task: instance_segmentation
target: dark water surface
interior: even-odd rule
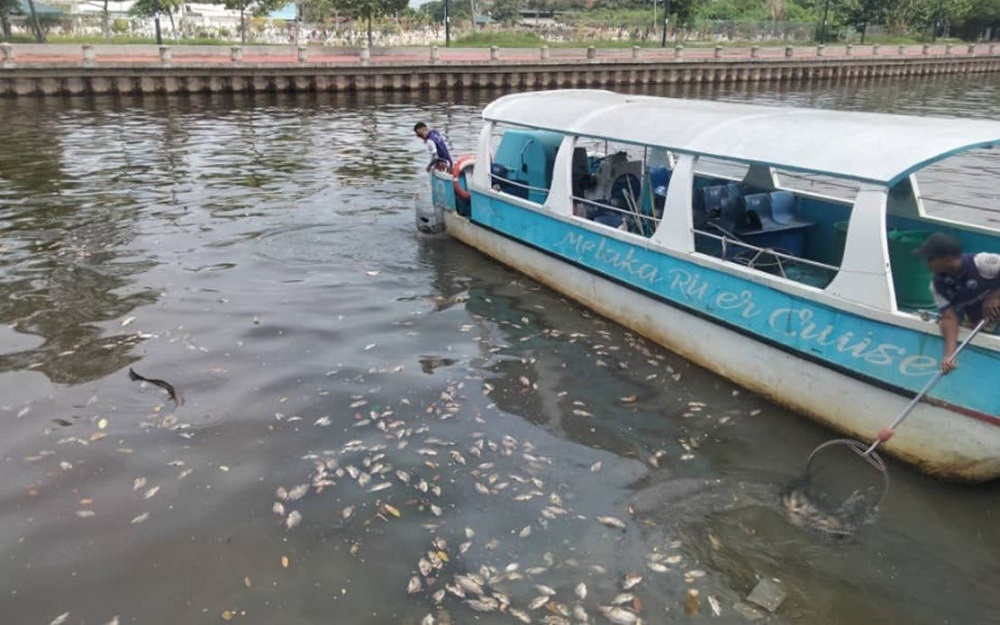
[[[419,623],[429,612],[454,623],[517,623],[512,613],[478,613],[449,592],[436,610],[432,594],[466,571],[485,575],[520,609],[552,587],[556,597],[531,614],[535,624],[579,603],[596,623],[630,570],[643,576],[627,606],[640,607],[646,623],[747,621],[732,608],[763,577],[777,578],[789,596],[772,623],[996,623],[1000,572],[1000,488],[945,485],[893,464],[893,484],[880,521],[847,544],[833,544],[786,521],[775,495],[830,433],[708,374],[449,239],[418,236],[413,226],[413,206],[428,199],[421,147],[411,134],[418,119],[446,130],[459,153],[473,148],[481,106],[498,93],[451,96],[288,96],[0,101],[0,417],[3,427],[0,492],[1,624],[71,623]],[[837,108],[1000,118],[1000,76],[977,76],[888,83],[818,84],[807,90],[667,91],[675,95]],[[185,400],[177,409],[161,390],[129,381],[127,368],[174,384]],[[682,600],[691,586],[701,591],[701,615],[686,617]],[[960,171],[944,167],[937,180],[962,188]],[[621,518],[625,531],[599,524],[599,515]],[[980,210],[978,217],[996,227],[995,213]],[[412,576],[422,579],[417,593],[406,592]],[[581,602],[573,590],[583,581],[588,594]]]

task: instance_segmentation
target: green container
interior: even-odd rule
[[[888,235],[888,248],[895,292],[898,307],[904,309],[934,308],[935,304],[930,291],[930,286],[933,276],[927,266],[926,261],[913,255],[913,251],[925,242],[931,233],[922,231],[889,230]]]
[[[914,256],[913,251],[923,243],[932,234],[926,231],[890,230],[887,235],[889,256],[898,308],[905,309],[935,308],[935,304],[930,291],[930,284],[933,277],[924,260]],[[846,242],[847,221],[842,221],[834,224],[836,235],[836,243],[842,251]]]

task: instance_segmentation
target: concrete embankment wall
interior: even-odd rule
[[[789,48],[701,49],[564,50],[457,50],[417,49],[362,50],[294,47],[253,48],[122,46],[4,46],[0,46],[0,96],[206,93],[225,92],[284,92],[432,91],[438,89],[530,89],[670,84],[709,84],[775,82],[801,83],[808,81],[919,76],[1000,71],[1000,55],[993,47],[905,46],[881,49],[877,46]]]

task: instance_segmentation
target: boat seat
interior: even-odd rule
[[[728,189],[723,185],[717,185],[702,188],[703,209],[711,216],[720,212],[722,200],[728,197]]]
[[[772,213],[772,200],[770,195],[766,193],[748,194],[744,199],[747,212],[752,214],[754,219],[760,223],[760,228],[769,230],[782,226],[774,220]]]
[[[794,226],[806,226],[813,225],[814,222],[803,220],[798,217],[796,209],[797,199],[793,193],[788,191],[775,191],[770,193],[770,208],[771,218],[777,223],[787,227]]]
[[[732,182],[725,185],[728,197],[733,198],[743,197],[744,194],[743,189],[743,185],[739,183]]]
[[[730,198],[726,197],[721,200],[720,205],[720,212],[717,221],[718,225],[726,231],[733,234],[761,229],[759,220],[754,219],[749,216],[743,198]]]

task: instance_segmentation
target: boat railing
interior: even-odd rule
[[[579,203],[597,209],[593,211],[587,211],[588,215],[576,215],[580,217],[610,227],[619,227],[624,224],[632,233],[650,237],[659,225],[660,219],[652,212],[646,213],[635,199],[626,195],[625,200],[629,208],[618,207],[602,202],[577,196],[570,196],[575,207]],[[617,217],[617,224],[614,219],[603,219],[609,212]]]
[[[534,186],[495,174],[491,174],[492,184],[492,190],[527,199],[527,196],[523,197],[509,191],[503,187],[508,184],[509,186],[524,189],[528,192],[528,197],[533,192],[542,193],[545,197],[550,192],[550,188]],[[498,180],[502,184],[497,184]]]
[[[775,273],[783,278],[824,288],[841,268],[833,265],[796,256],[775,248],[758,246],[740,239],[738,235],[726,231],[716,224],[712,225],[723,233],[719,234],[699,229],[693,229],[694,234],[717,241],[720,247],[719,258],[743,264],[750,268]],[[802,271],[802,266],[808,267],[814,271]]]

